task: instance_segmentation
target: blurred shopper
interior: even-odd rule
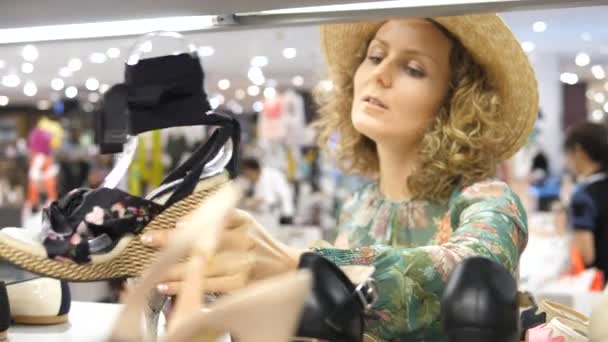
[[[244,208],[260,213],[269,213],[278,218],[281,224],[292,224],[295,210],[294,202],[293,191],[286,177],[281,171],[271,167],[262,167],[256,159],[244,159],[242,163],[243,176],[247,179],[248,183],[246,187],[246,198],[242,204]]]
[[[568,212],[570,226],[574,229],[574,247],[581,253],[584,263],[589,267],[595,267],[608,275],[608,178],[606,173],[608,164],[608,131],[605,126],[599,124],[585,123],[572,129],[569,133],[565,142],[566,161],[568,170],[576,177],[577,185],[570,201]]]

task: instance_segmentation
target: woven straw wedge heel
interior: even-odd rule
[[[147,265],[153,262],[156,250],[143,245],[139,239],[139,235],[156,230],[173,229],[179,219],[187,215],[199,205],[201,201],[212,194],[229,180],[227,175],[221,174],[210,179],[202,180],[192,194],[175,203],[164,210],[147,224],[139,234],[128,234],[120,239],[114,248],[106,254],[93,255],[89,263],[82,264],[57,260],[49,258],[45,249],[41,246],[35,246],[4,232],[4,230],[0,231],[0,257],[17,266],[39,275],[71,281],[90,281],[139,276]]]

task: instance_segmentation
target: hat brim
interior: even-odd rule
[[[508,158],[517,152],[527,141],[538,115],[539,105],[538,87],[534,72],[526,54],[512,32],[500,17],[494,14],[477,14],[471,15],[431,18],[457,37],[473,58],[486,72],[491,85],[495,88],[501,99],[501,116],[504,120],[505,127],[512,128],[505,130],[505,139],[504,150],[498,152],[502,160]],[[361,46],[370,41],[384,22],[360,22],[325,25],[321,26],[321,42],[325,58],[329,68],[330,76],[338,75],[351,72],[357,68],[360,58]]]

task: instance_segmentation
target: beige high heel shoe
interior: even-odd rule
[[[569,307],[559,303],[547,300],[543,300],[539,305],[539,311],[547,313],[547,322],[556,317],[563,317],[570,320],[578,323],[586,327],[590,326],[589,325],[589,317]]]
[[[208,258],[212,257],[222,232],[223,220],[236,203],[237,194],[232,186],[226,186],[208,199],[190,216],[179,225],[176,235],[151,267],[144,273],[144,277],[126,299],[124,308],[113,329],[111,341],[130,342],[151,341],[155,338],[147,335],[140,329],[133,329],[141,326],[141,319],[147,296],[173,265],[190,253],[191,255],[188,265],[189,272],[185,281],[186,286],[180,291],[173,316],[167,332],[160,341],[183,342],[214,342],[226,332],[237,336],[241,342],[285,342],[291,337],[295,330],[304,301],[312,286],[312,278],[308,271],[295,272],[259,282],[254,285],[222,298],[205,310],[201,310],[202,294],[201,281]]]
[[[171,326],[163,341],[181,341],[216,342],[217,338],[225,333],[229,333],[241,342],[285,342],[291,339],[296,329],[305,299],[312,286],[312,279],[309,271],[298,271],[258,282],[254,285],[232,294],[213,303],[209,310],[192,312],[188,317]]]
[[[606,288],[601,300],[593,309],[591,314],[589,330],[589,334],[591,342],[608,342],[608,288]]]

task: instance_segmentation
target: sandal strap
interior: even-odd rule
[[[43,243],[50,258],[68,259],[78,263],[85,263],[90,261],[91,247],[88,242],[104,235],[103,241],[109,239],[113,244],[128,233],[137,234],[153,219],[163,211],[164,207],[151,201],[132,195],[117,189],[99,188],[94,190],[78,189],[72,191],[61,200],[53,202],[44,212],[44,219],[43,228],[47,235]],[[93,247],[94,252],[98,252],[100,247],[98,239]]]
[[[127,89],[126,84],[114,84],[103,96],[103,106],[96,112],[95,123],[95,142],[99,147],[100,154],[113,154],[123,152],[123,144],[127,142],[128,124],[128,109],[126,100],[127,96]]]
[[[136,135],[144,132],[172,127],[185,126],[205,125],[210,124],[208,116],[203,115],[212,108],[207,100],[207,96],[203,89],[204,74],[198,57],[194,54],[183,54],[144,59],[133,65],[127,65],[125,69],[125,82],[127,89],[127,101],[129,109],[129,131],[131,135]]]
[[[175,190],[165,205],[171,205],[191,194],[195,189],[204,170],[206,165],[211,159],[217,155],[220,150],[229,139],[234,138],[235,132],[238,134],[239,130],[229,126],[224,126],[214,131],[212,135],[204,146],[205,148],[200,150],[199,154],[190,158],[184,164],[191,162],[198,161],[198,164],[190,169],[184,177],[182,182]],[[233,156],[227,168],[233,178],[236,174],[236,162],[237,158],[235,156],[238,150],[238,137],[233,144]]]
[[[190,171],[194,169],[196,165],[207,164],[218,152],[210,153],[211,148],[218,145],[221,147],[227,140],[219,142],[212,139],[219,139],[213,135],[204,143],[198,146],[189,158],[168,174],[160,184],[166,184],[184,178]],[[238,158],[235,157],[234,153],[238,152],[240,141],[240,124],[235,118],[214,112],[207,114],[209,125],[219,126],[219,130],[224,130],[229,131],[233,146],[233,157],[226,168],[232,177],[235,177],[238,170]]]
[[[171,127],[205,125],[213,125],[213,120],[203,114],[211,109],[203,86],[204,74],[199,58],[194,54],[183,53],[183,54],[144,59],[140,60],[136,65],[125,65],[125,82],[113,86],[104,96],[103,107],[97,113],[96,127],[97,133],[97,142],[100,147],[101,153],[118,153],[123,151],[121,145],[125,143],[128,135],[135,136],[142,133]]]

